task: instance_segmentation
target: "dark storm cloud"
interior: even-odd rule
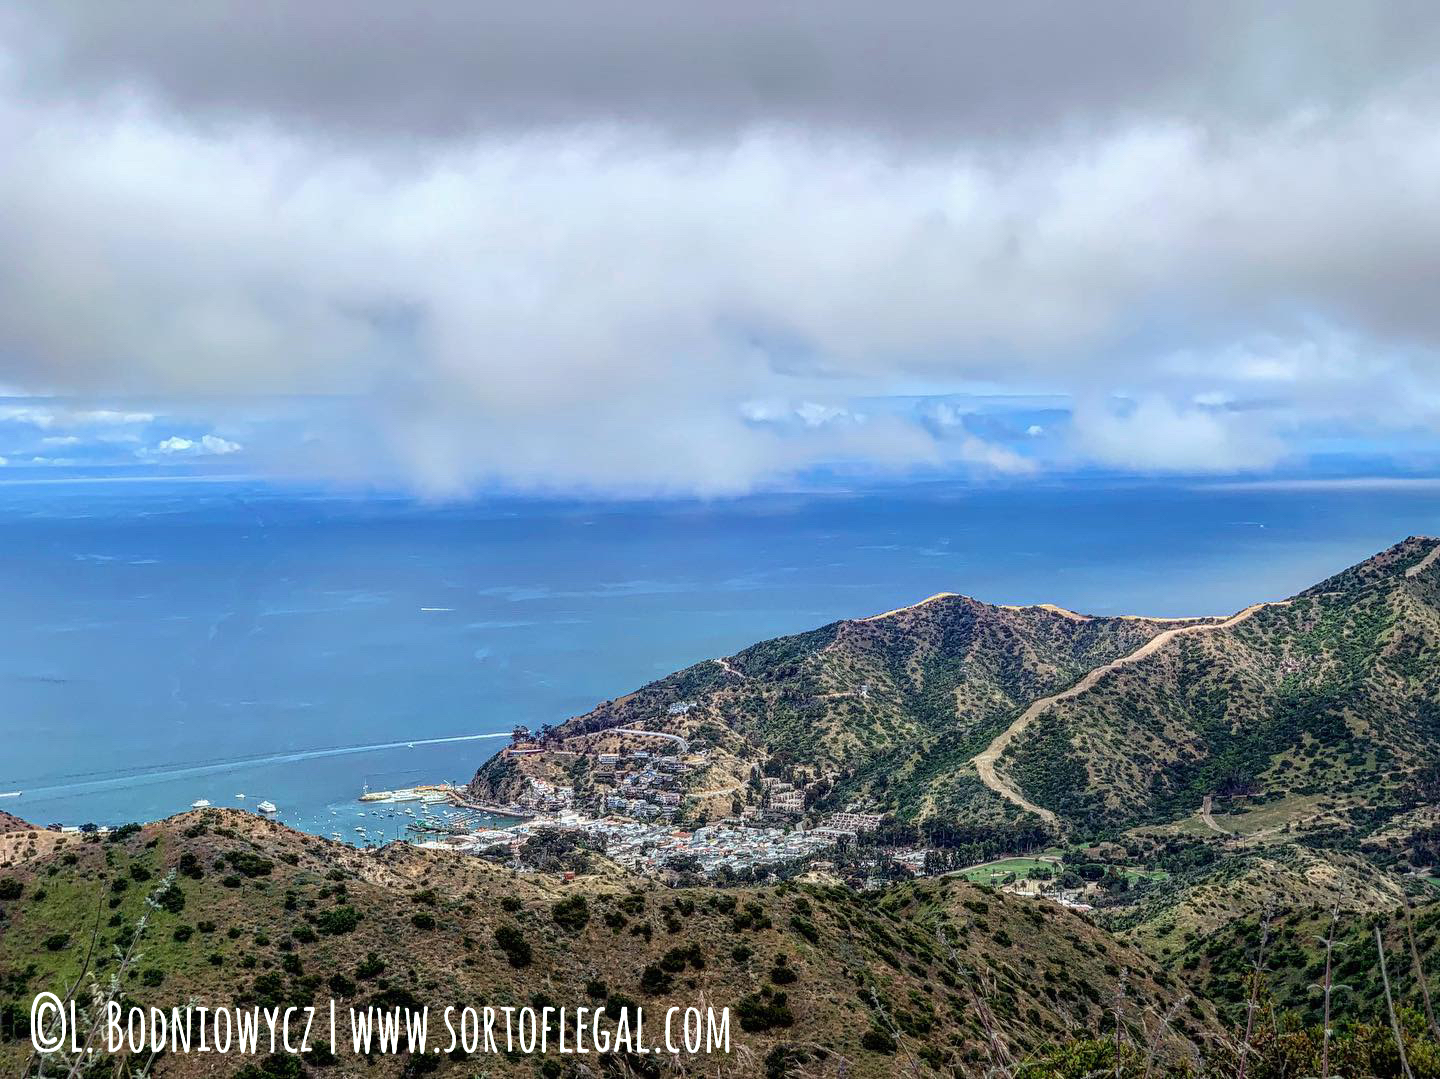
[[[1338,107],[1363,99],[1373,83],[1418,77],[1433,57],[1440,33],[1435,5],[1409,1],[1378,4],[1315,0],[1291,3],[1022,0],[1000,3],[739,0],[726,3],[677,3],[667,0],[394,3],[390,0],[314,0],[247,4],[145,0],[109,4],[54,0],[10,16],[25,45],[24,86],[37,96],[97,94],[125,86],[152,95],[188,118],[251,117],[348,133],[454,136],[496,127],[603,122],[653,125],[670,133],[704,134],[774,123],[943,140],[1016,137],[1061,124],[1101,125],[1148,113],[1260,120],[1303,103]]]

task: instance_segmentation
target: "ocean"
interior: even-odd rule
[[[516,724],[554,723],[672,670],[765,638],[897,607],[945,590],[1003,603],[1053,602],[1090,613],[1215,614],[1291,593],[1410,534],[1440,532],[1440,489],[1431,483],[1363,482],[1268,484],[1077,480],[977,487],[940,481],[762,495],[720,501],[592,502],[504,497],[435,505],[406,498],[303,490],[238,479],[0,483],[0,687],[0,794],[0,807],[39,824],[117,824],[179,813],[198,799],[247,809],[268,798],[288,825],[319,834],[394,839],[407,818],[356,803],[362,790],[469,778]]]

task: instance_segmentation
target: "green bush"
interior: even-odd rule
[[[672,985],[671,975],[659,965],[651,964],[645,967],[640,980],[640,986],[643,991],[652,994],[662,993],[668,991]]]
[[[520,930],[512,926],[506,925],[495,928],[494,935],[497,944],[505,954],[511,966],[517,968],[522,968],[530,964],[532,957],[532,950]]]
[[[274,864],[271,860],[247,851],[231,851],[224,856],[223,861],[229,864],[232,869],[246,877],[252,878],[271,875]]]
[[[322,912],[315,917],[315,926],[320,933],[335,936],[348,934],[356,928],[361,918],[360,913],[352,906],[346,905],[336,907]]]
[[[554,904],[551,911],[552,917],[557,926],[569,932],[579,932],[587,925],[590,917],[587,901],[583,895],[576,895],[561,900]]]
[[[770,993],[767,989],[758,993],[747,995],[741,999],[737,1007],[737,1016],[742,1029],[750,1033],[763,1032],[776,1028],[791,1027],[794,1022],[794,1017],[788,1006],[788,998],[784,992]]]
[[[178,914],[183,910],[186,902],[185,893],[173,882],[152,897],[154,902],[162,909],[172,914]]]
[[[861,1037],[861,1044],[863,1048],[879,1053],[889,1055],[897,1052],[898,1046],[894,1038],[887,1033],[877,1028],[871,1028]]]

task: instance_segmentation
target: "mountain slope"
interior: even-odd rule
[[[1164,641],[1153,652],[1087,681],[1082,691],[1058,699],[1008,744],[998,767],[1030,799],[1076,828],[1105,830],[1186,816],[1200,809],[1207,796],[1223,800],[1276,799],[1327,794],[1359,807],[1408,807],[1420,800],[1440,751],[1440,567],[1432,560],[1437,541],[1412,538],[1300,594],[1288,603],[1265,605],[1243,621]]]
[[[1404,811],[1440,784],[1440,543],[1415,536],[1287,600],[1257,604],[1229,618],[1178,620],[1092,618],[1049,606],[1010,609],[947,593],[910,607],[756,645],[728,658],[697,664],[545,732],[538,755],[490,762],[475,777],[477,795],[505,798],[535,776],[572,784],[584,799],[603,791],[587,765],[597,751],[641,746],[620,729],[668,732],[707,753],[704,770],[689,781],[690,811],[696,816],[721,817],[755,796],[746,786],[756,769],[806,787],[806,805],[820,811],[859,802],[911,820],[1013,839],[1016,848],[1059,833],[1105,832],[1192,817],[1219,832],[1214,819],[1254,801],[1334,796],[1363,832],[1371,811]]]
[[[1143,618],[1090,618],[1049,606],[1000,607],[945,593],[911,607],[758,644],[725,659],[702,662],[558,726],[544,737],[548,757],[492,762],[476,777],[477,794],[505,798],[527,775],[541,775],[568,754],[593,753],[608,730],[637,727],[680,735],[710,754],[708,769],[693,789],[725,792],[702,808],[715,816],[730,812],[730,795],[745,783],[753,766],[764,765],[768,774],[785,775],[797,766],[809,778],[823,777],[834,792],[831,802],[871,799],[905,817],[1013,821],[1023,816],[982,784],[970,760],[1032,700],[1068,686],[1094,667],[1131,652],[1173,623]],[[572,770],[571,778],[584,785],[584,776]]]
[[[205,810],[119,833],[113,841],[67,836],[57,849],[0,870],[6,898],[0,908],[0,1074],[14,1075],[27,1054],[24,1023],[33,994],[63,989],[79,972],[96,925],[101,980],[119,966],[111,948],[130,949],[143,913],[149,918],[123,991],[133,1003],[169,1008],[193,995],[203,1002],[301,1006],[337,997],[341,1006],[539,1005],[644,1007],[648,1030],[670,1005],[708,1004],[733,1010],[733,1056],[699,1057],[689,1070],[703,1074],[765,1075],[769,1059],[810,1060],[809,1074],[891,1076],[899,1053],[941,1072],[994,1051],[988,1021],[1007,1049],[1017,1055],[1083,1031],[1103,1030],[1123,969],[1137,1024],[1145,1007],[1175,1008],[1178,1019],[1167,1053],[1214,1034],[1213,1010],[1183,999],[1179,985],[1153,962],[1070,910],[980,890],[955,878],[911,883],[872,896],[813,886],[726,890],[658,888],[653,882],[581,873],[575,879],[509,870],[474,857],[398,844],[366,853],[233,810]],[[377,1056],[369,1063],[339,1045],[340,1064],[305,1061],[306,1075],[536,1074],[537,1058]],[[234,1075],[243,1062],[195,1054],[161,1059],[158,1076]],[[630,1060],[637,1074],[656,1074],[641,1060]]]

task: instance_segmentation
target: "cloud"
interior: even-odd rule
[[[42,405],[0,405],[0,422],[24,424],[44,430],[53,428],[112,427],[144,425],[153,422],[156,417],[150,413],[79,407],[61,401],[52,401]]]
[[[905,14],[848,1],[675,10],[636,0],[600,7],[437,4],[428,15],[318,1],[241,18],[217,6],[49,4],[0,21],[0,147],[23,148],[0,177],[0,251],[0,299],[0,381],[33,391],[228,402],[278,394],[324,400],[325,413],[270,467],[449,494],[488,485],[547,490],[734,492],[821,467],[1027,471],[1062,434],[1009,445],[948,402],[909,416],[854,404],[920,385],[941,393],[976,384],[1080,399],[1066,453],[1115,467],[1172,470],[1270,467],[1305,423],[1440,427],[1440,314],[1428,287],[1440,265],[1440,90],[1425,62],[1440,39],[1440,17],[1424,5],[1186,8],[1120,0],[1097,7],[916,5]],[[54,429],[77,423],[50,404],[13,405],[0,419]],[[151,443],[149,457],[227,453],[188,433]],[[154,415],[95,409],[86,425],[144,426]],[[312,63],[320,41],[335,63]]]
[[[555,125],[627,123],[690,139],[780,123],[820,131],[859,131],[954,143],[1011,138],[1060,126],[1124,122],[1138,111],[1193,114],[1204,120],[1272,119],[1302,102],[1324,108],[1346,107],[1378,82],[1422,79],[1440,43],[1435,7],[1413,0],[1364,5],[1335,0],[1263,5],[1227,0],[1196,6],[1113,0],[1083,6],[1039,0],[984,6],[917,0],[896,8],[855,0],[739,0],[721,5],[675,5],[664,0],[617,0],[601,5],[539,0],[520,5],[434,0],[422,15],[386,0],[320,0],[270,9],[133,0],[122,7],[56,0],[10,10],[8,34],[24,57],[24,89],[39,100],[85,100],[123,86],[207,125],[260,116],[277,125],[347,139],[458,139],[491,132],[520,133]]]
[[[224,456],[240,452],[244,449],[241,444],[216,436],[207,434],[197,439],[192,439],[176,436],[166,438],[149,450],[140,451],[145,455],[176,456],[196,457],[201,456]]]
[[[1073,425],[1076,449],[1089,461],[1126,470],[1192,473],[1227,473],[1259,470],[1271,467],[1282,458],[1284,451],[1280,441],[1263,428],[1246,423],[1246,417],[1202,408],[1180,409],[1162,398],[1152,397],[1138,401],[1088,402],[1076,410]]]

